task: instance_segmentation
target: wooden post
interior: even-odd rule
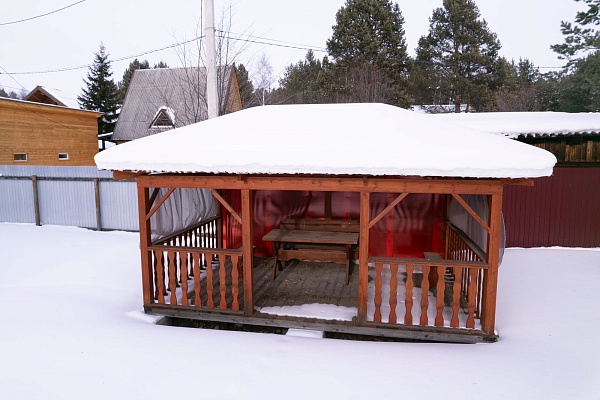
[[[358,302],[357,306],[358,310],[358,322],[361,324],[365,324],[367,320],[368,283],[368,260],[369,238],[370,208],[370,192],[360,192],[360,222],[359,245],[359,259],[358,282]]]
[[[488,335],[492,336],[495,335],[495,321],[496,307],[497,285],[499,260],[502,224],[502,194],[490,195],[490,206],[489,221],[491,232],[488,236],[488,249],[487,253],[489,269],[485,272],[484,287],[481,322],[483,331]]]
[[[252,223],[253,219],[252,212],[252,198],[253,192],[247,189],[241,189],[242,211],[242,238],[243,260],[244,301],[244,310],[245,314],[250,316],[254,313],[253,292],[253,234]]]
[[[40,211],[39,205],[38,186],[38,181],[37,176],[33,175],[32,178],[33,195],[34,205],[35,222],[36,226],[41,226]]]
[[[149,196],[149,189],[138,186],[138,205],[139,221],[140,243],[141,262],[142,274],[142,282],[144,306],[148,306],[151,304],[153,297],[153,285],[151,269],[152,267],[152,260],[147,247],[151,244],[151,229],[150,218],[146,218],[147,215],[151,207]]]
[[[215,199],[217,207],[217,214],[218,218],[216,223],[217,233],[216,231],[217,247],[219,248],[223,248],[223,232],[225,224],[225,222],[223,216],[222,208],[223,208],[222,204]]]
[[[99,179],[95,177],[94,182],[95,199],[96,213],[96,227],[98,231],[102,230],[101,217],[101,207],[100,198]]]

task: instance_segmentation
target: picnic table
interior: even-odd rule
[[[273,265],[274,269],[273,279],[276,279],[277,269],[282,270],[282,261],[288,261],[293,259],[315,261],[327,261],[346,265],[346,284],[349,284],[350,268],[353,247],[357,245],[359,237],[359,233],[355,232],[345,232],[285,229],[273,229],[263,237],[264,241],[272,242],[274,249],[274,261]]]

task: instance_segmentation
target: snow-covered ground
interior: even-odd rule
[[[508,249],[500,271],[497,324],[501,340],[493,344],[466,345],[365,342],[156,326],[153,318],[142,313],[138,239],[137,234],[120,232],[95,232],[77,228],[0,223],[0,303],[2,312],[0,326],[0,399],[163,399],[481,399],[600,399],[600,250],[563,249]]]

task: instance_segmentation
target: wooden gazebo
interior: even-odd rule
[[[495,322],[497,277],[502,245],[502,196],[504,184],[531,185],[534,177],[550,175],[556,159],[547,152],[511,140],[437,121],[399,108],[378,104],[344,104],[258,107],[124,144],[96,155],[98,168],[115,170],[114,179],[136,178],[138,189],[144,309],[148,312],[165,316],[247,324],[314,329],[335,332],[428,340],[463,342],[494,341],[497,337]],[[284,217],[329,221],[356,221],[358,242],[349,257],[359,262],[347,279],[319,283],[330,299],[343,292],[356,310],[351,319],[285,315],[285,304],[275,316],[260,300],[273,286],[287,281],[283,275],[273,279],[271,272],[275,264],[257,256],[273,256],[271,244],[262,240],[264,234],[281,227]],[[179,190],[209,190],[218,204],[217,212],[159,236],[153,234],[156,215]],[[461,218],[484,234],[477,237],[452,221],[450,209],[460,208]],[[337,248],[316,247],[300,253],[324,260]],[[280,288],[270,299],[286,298],[289,305],[295,295]],[[325,264],[318,271],[328,271],[336,268]],[[286,282],[291,289],[299,282]],[[283,269],[301,268],[298,264]],[[192,211],[197,205],[183,208]]]

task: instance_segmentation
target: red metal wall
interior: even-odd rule
[[[555,168],[553,176],[536,179],[534,187],[512,186],[505,186],[503,207],[506,229],[507,247],[528,247],[551,246],[580,247],[600,247],[600,168]]]
[[[446,209],[445,196],[421,194],[412,194],[407,197],[375,225],[370,231],[369,248],[369,255],[401,257],[422,257],[424,251],[443,252],[444,213]],[[324,192],[296,191],[256,191],[253,206],[254,219],[253,223],[255,254],[260,256],[271,255],[271,245],[262,241],[262,237],[272,229],[278,228],[281,220],[286,217],[309,218],[320,218],[324,217],[325,200]],[[332,197],[332,219],[359,219],[360,198],[359,193],[347,192],[333,192]],[[224,239],[226,248],[236,248],[241,246],[241,225],[223,209],[225,232]],[[396,198],[398,194],[372,193],[371,198],[371,218],[375,217]],[[230,191],[224,194],[225,199],[239,212],[241,205],[240,191]]]

